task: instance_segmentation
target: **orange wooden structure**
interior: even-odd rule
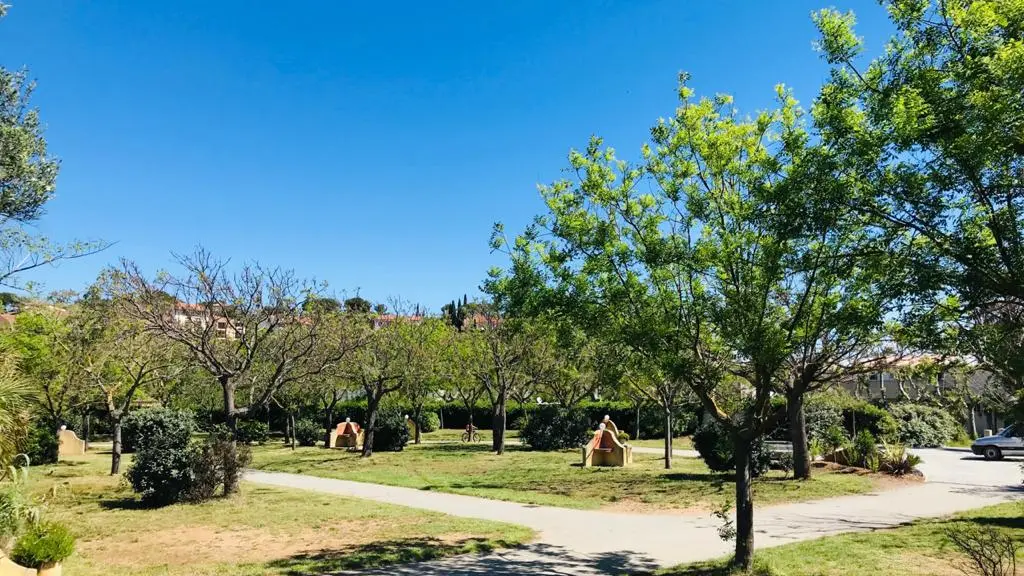
[[[593,437],[582,449],[583,467],[600,466],[612,466],[623,467],[632,463],[632,447],[627,444],[622,444],[618,438],[618,428],[607,415],[599,426]]]
[[[348,417],[344,422],[338,424],[335,430],[331,432],[329,442],[331,447],[338,448],[356,448],[361,446],[363,442],[363,431],[358,424],[351,422]]]

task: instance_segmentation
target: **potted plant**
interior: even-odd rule
[[[11,554],[11,558],[20,565],[38,569],[38,576],[61,576],[62,572],[61,563],[73,553],[75,544],[75,537],[64,524],[50,522],[32,524],[17,540]]]

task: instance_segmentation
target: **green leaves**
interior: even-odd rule
[[[815,46],[821,51],[828,62],[832,64],[847,62],[858,56],[862,50],[862,39],[854,35],[854,26],[857,20],[852,12],[842,13],[834,9],[823,9],[816,14],[812,14],[812,18],[821,33],[821,39]]]

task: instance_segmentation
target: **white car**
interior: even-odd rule
[[[1005,428],[995,435],[979,438],[971,445],[971,449],[974,454],[981,455],[987,460],[998,460],[1003,458],[1004,454],[1011,453],[1024,453],[1024,425],[1010,425]]]

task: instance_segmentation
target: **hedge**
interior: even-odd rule
[[[571,408],[583,413],[593,430],[608,415],[624,431],[635,437],[637,420],[637,407],[632,402],[618,401],[585,401]],[[437,413],[445,429],[464,429],[468,423],[470,411],[460,402],[427,402],[423,408],[424,413],[431,412]],[[640,408],[640,438],[659,438],[663,436],[664,416],[662,408],[648,403]],[[335,425],[349,417],[354,422],[364,425],[366,421],[366,404],[364,399],[338,403],[333,412]],[[680,407],[673,416],[674,435],[680,436],[690,434],[696,429],[697,411],[694,407]],[[247,415],[246,419],[268,422],[271,430],[281,433],[285,430],[286,413],[275,407],[267,411],[254,411]],[[528,404],[521,406],[514,401],[507,405],[507,426],[511,429],[520,422],[525,422],[525,416],[537,408],[537,404]],[[472,408],[473,422],[478,429],[488,430],[492,428],[492,409],[489,403],[481,402]],[[299,407],[295,412],[296,421],[306,419],[324,427],[325,414],[322,407],[312,404]],[[202,429],[206,429],[224,421],[222,410],[197,410],[196,419]],[[401,402],[390,404],[407,415],[412,413],[411,407]]]

